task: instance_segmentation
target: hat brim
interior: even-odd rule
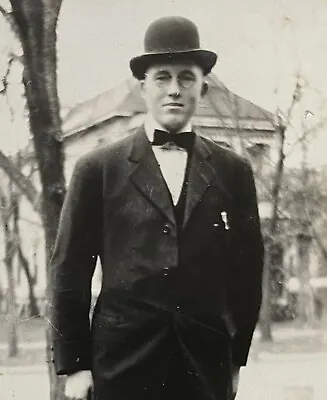
[[[170,61],[180,61],[191,60],[195,62],[203,71],[204,75],[209,74],[216,63],[217,59],[217,54],[211,51],[207,50],[199,49],[194,50],[171,52],[148,53],[135,57],[130,61],[130,67],[134,77],[139,80],[145,79],[145,74],[148,68],[152,65],[163,62]]]

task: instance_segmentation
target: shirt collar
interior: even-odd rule
[[[150,142],[153,142],[153,138],[155,129],[166,131],[166,129],[161,126],[152,116],[148,114],[146,117],[144,124],[145,132]],[[184,128],[178,131],[176,132],[178,133],[183,132],[192,132],[192,126],[191,122],[188,122],[184,127]]]

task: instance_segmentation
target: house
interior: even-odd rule
[[[231,147],[240,153],[249,156],[253,162],[255,167],[261,168],[265,157],[276,159],[276,148],[275,143],[277,138],[275,118],[273,114],[233,93],[212,73],[207,78],[208,92],[201,102],[193,120],[193,125],[200,134],[210,138],[218,143]],[[69,178],[76,158],[87,151],[104,143],[113,142],[131,133],[142,123],[146,110],[141,94],[139,82],[130,77],[120,84],[96,97],[76,106],[67,113],[63,121],[63,128],[66,153],[66,171]]]

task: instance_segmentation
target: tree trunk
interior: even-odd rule
[[[261,333],[261,341],[272,341],[271,322],[271,286],[270,281],[271,251],[271,247],[277,231],[278,212],[279,202],[279,197],[283,174],[285,156],[284,152],[285,134],[285,127],[280,125],[279,127],[280,141],[279,154],[272,191],[272,202],[273,206],[271,218],[269,222],[266,241],[265,258],[263,276],[263,299],[260,314],[259,326]]]
[[[2,191],[2,187],[0,191],[1,217],[3,227],[5,243],[5,253],[4,262],[6,266],[8,283],[7,298],[7,309],[8,331],[8,353],[9,357],[14,357],[18,355],[18,347],[17,324],[16,295],[15,297],[15,286],[13,268],[13,262],[15,251],[13,231],[10,226],[10,220],[12,215],[11,206],[11,199],[12,195],[11,190],[11,185],[9,185],[9,198],[7,201]]]
[[[19,267],[23,269],[25,273],[27,279],[29,291],[29,317],[31,317],[39,315],[39,312],[36,299],[34,293],[34,286],[35,282],[31,274],[28,261],[24,255],[21,246],[21,240],[19,226],[19,199],[18,195],[14,193],[12,197],[12,203],[11,201],[12,206],[13,222],[13,230],[15,242],[15,247],[18,258]]]
[[[270,342],[273,340],[271,328],[271,298],[270,271],[271,259],[270,242],[268,239],[266,242],[265,256],[264,258],[263,281],[262,304],[260,312],[259,328],[261,333],[261,341],[266,342]]]
[[[22,250],[21,243],[21,239],[19,225],[19,198],[16,193],[13,197],[12,202],[13,224],[13,228],[15,240],[15,244],[16,252],[18,257],[19,267],[23,269],[25,273],[27,279],[29,294],[29,317],[34,317],[39,315],[39,311],[34,291],[35,280],[30,271],[30,267],[28,261],[24,255]]]
[[[17,314],[15,292],[15,287],[13,269],[13,256],[9,253],[13,253],[13,245],[12,243],[8,245],[6,252],[5,262],[7,270],[8,282],[8,292],[7,296],[8,302],[8,357],[16,357],[18,354],[18,346],[17,323]]]
[[[22,249],[20,243],[18,243],[17,246],[17,253],[20,266],[24,271],[27,279],[28,284],[29,296],[29,317],[36,317],[40,315],[40,311],[37,302],[36,297],[34,292],[35,280],[33,276],[31,274],[30,267],[28,262],[22,251]]]
[[[64,156],[61,134],[61,126],[57,88],[56,70],[57,66],[56,47],[56,31],[57,21],[61,5],[61,0],[11,0],[14,19],[17,26],[24,55],[24,72],[23,79],[29,112],[29,119],[42,188],[42,221],[45,233],[46,257],[46,265],[48,265],[56,235],[62,205],[65,193],[65,184],[63,164]],[[64,399],[62,380],[56,376],[52,361],[51,348],[51,333],[47,328],[47,352],[50,381],[50,400],[60,400]],[[51,290],[51,282],[48,282],[48,290]]]

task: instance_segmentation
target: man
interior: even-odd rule
[[[84,398],[92,387],[96,400],[169,400],[227,400],[235,398],[240,367],[245,365],[261,302],[261,283],[263,251],[253,174],[247,162],[235,154],[194,133],[190,122],[199,101],[208,89],[204,78],[216,63],[216,53],[200,49],[197,27],[190,21],[181,17],[164,17],[151,24],[145,36],[145,54],[132,59],[130,64],[133,74],[140,82],[142,94],[148,110],[146,122],[137,132],[113,145],[91,152],[77,162],[63,208],[58,236],[51,265],[53,288],[51,303],[52,313],[54,362],[58,374],[67,374],[66,396],[76,399]],[[102,261],[102,287],[89,329],[90,288],[97,257]]]

